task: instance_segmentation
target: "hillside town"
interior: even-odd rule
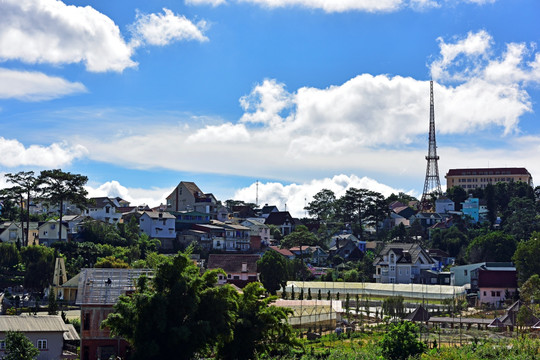
[[[118,197],[85,198],[84,176],[45,170],[38,178],[32,173],[11,174],[11,179],[16,186],[2,191],[0,235],[1,301],[0,332],[0,357],[6,352],[5,334],[9,331],[21,331],[39,350],[38,359],[108,359],[112,357],[128,358],[133,344],[103,325],[124,295],[138,291],[137,279],[142,275],[152,279],[163,262],[171,261],[178,252],[186,254],[200,273],[217,271],[214,286],[229,284],[239,292],[260,281],[268,292],[278,296],[271,306],[291,310],[287,315],[290,326],[310,338],[329,332],[350,333],[397,317],[425,325],[427,337],[432,329],[472,327],[499,334],[521,330],[533,334],[540,329],[538,298],[540,291],[539,223],[540,192],[526,168],[477,168],[473,169],[450,169],[446,174],[447,190],[422,201],[403,193],[387,196],[365,189],[350,188],[339,198],[329,189],[322,189],[305,208],[308,217],[300,219],[271,204],[256,204],[233,200],[222,201],[199,188],[195,182],[183,181],[167,196],[166,203],[153,208],[143,204],[132,204]],[[53,178],[65,184],[74,180],[79,186],[64,186],[65,192],[47,186]],[[23,183],[32,185],[21,190]]]

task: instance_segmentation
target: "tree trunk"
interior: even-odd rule
[[[24,238],[25,237],[24,226],[23,207],[23,197],[21,193],[20,196],[20,212],[21,230],[21,235],[22,237],[21,242],[21,246],[24,246],[25,243]]]
[[[30,245],[29,244],[29,225],[30,219],[29,221],[30,215],[30,192],[28,192],[27,195],[27,212],[26,231],[26,246]]]
[[[60,202],[59,215],[60,215],[59,220],[59,226],[58,230],[59,232],[58,241],[61,242],[62,240],[62,227],[63,209],[63,201],[61,198]]]

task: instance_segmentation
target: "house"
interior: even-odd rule
[[[85,215],[97,220],[103,221],[110,224],[116,224],[122,218],[122,213],[116,211],[116,209],[121,207],[116,198],[100,197],[92,198],[94,204],[89,205],[87,209],[83,211]]]
[[[186,233],[193,237],[198,238],[197,242],[204,248],[208,250],[213,249],[223,249],[225,240],[225,229],[221,226],[210,224],[194,224],[191,229]],[[182,231],[182,236],[187,234]]]
[[[268,226],[261,222],[254,220],[250,219],[246,219],[240,223],[241,225],[249,228],[251,237],[256,237],[260,238],[259,249],[261,244],[267,247],[270,243],[270,230]]]
[[[408,206],[404,206],[400,207],[396,207],[393,209],[393,213],[394,213],[407,219],[408,219],[415,215],[416,213],[416,211],[410,207]]]
[[[319,246],[296,246],[298,247],[293,247],[288,250],[294,254],[295,258],[300,258],[304,257],[305,261],[313,265],[320,266],[326,264],[329,254],[325,251]]]
[[[232,207],[232,217],[242,219],[244,219],[252,217],[256,217],[256,214],[254,210],[251,206],[247,205],[238,205]]]
[[[173,243],[176,238],[176,234],[175,225],[176,217],[166,212],[144,211],[139,218],[139,224],[140,230],[151,238],[155,238],[161,241],[161,248],[166,249],[173,249]]]
[[[438,264],[437,266],[437,270],[441,270],[445,267],[449,265],[453,265],[455,261],[455,258],[450,256],[448,253],[442,250],[438,249],[430,249],[429,248],[428,253],[432,259],[436,261]]]
[[[288,249],[282,248],[284,249],[282,249],[277,246],[269,246],[270,251],[274,251],[286,258],[286,259],[291,260],[295,258],[295,254],[293,253]]]
[[[111,338],[109,329],[101,327],[101,322],[106,319],[109,314],[113,312],[113,307],[121,296],[135,291],[136,280],[142,275],[152,277],[152,270],[146,269],[124,269],[102,268],[92,268],[90,269],[82,269],[80,274],[78,288],[76,304],[81,307],[81,331],[80,360],[87,360],[107,359],[118,356],[125,358],[129,350],[129,343],[121,338]]]
[[[23,240],[22,239],[23,236],[20,225],[15,222],[5,222],[0,225],[0,241],[4,243],[16,243]]]
[[[169,212],[176,217],[175,226],[176,231],[182,231],[186,230],[191,229],[193,224],[209,224],[211,219],[210,218],[210,214],[194,211],[181,211],[177,212]]]
[[[463,216],[466,217],[470,218],[471,222],[474,223],[478,223],[479,219],[480,209],[479,199],[470,197],[461,203]]]
[[[167,211],[173,211],[177,212],[182,211],[195,211],[210,214],[212,219],[216,219],[217,215],[218,202],[217,201],[213,194],[206,194],[193,182],[189,182],[181,181],[177,187],[173,191],[166,199]]]
[[[402,284],[418,283],[421,281],[420,276],[421,270],[431,270],[436,268],[436,263],[422,247],[418,244],[395,243],[391,243],[386,245],[374,261],[375,271],[374,277],[377,283],[404,283]]]
[[[513,298],[517,290],[517,273],[515,268],[511,270],[491,269],[486,269],[485,267],[481,267],[475,270],[474,269],[472,276],[475,277],[477,271],[478,285],[478,305],[487,304],[492,306],[499,307],[503,304],[505,300]]]
[[[225,238],[219,245],[215,241],[213,248],[226,251],[246,251],[250,250],[251,246],[250,232],[250,228],[237,224],[229,223],[225,223],[214,220],[211,223],[216,226],[221,226],[224,230],[224,234]]]
[[[475,270],[482,267],[489,270],[515,270],[515,268],[511,262],[483,262],[481,263],[469,264],[451,267],[450,271],[452,275],[452,281],[451,285],[456,286],[463,286],[469,284],[471,289],[474,291],[478,291],[478,278],[477,273]]]
[[[421,226],[425,228],[431,227],[432,226],[437,223],[442,221],[444,219],[443,218],[440,214],[436,213],[424,212],[420,212],[415,215],[414,215],[409,218],[410,224],[414,223],[415,220],[420,222]]]
[[[260,211],[260,216],[266,219],[270,214],[275,212],[279,212],[278,208],[276,206],[272,205],[265,204],[265,205]]]
[[[348,237],[338,238],[334,246],[330,247],[329,252],[331,257],[338,256],[342,258],[346,261],[357,261],[363,258],[364,251],[361,250],[358,243],[354,242],[352,238]],[[364,250],[365,250],[365,242],[362,241]]]
[[[294,230],[295,226],[295,222],[293,218],[288,211],[281,212],[277,211],[272,211],[267,215],[265,222],[266,225],[273,225],[277,227],[280,231],[283,237],[289,234]]]
[[[68,341],[79,341],[80,339],[72,324],[65,324],[60,315],[42,315],[38,316],[32,315],[20,315],[18,316],[0,316],[0,358],[6,357],[6,344],[5,340],[7,331],[15,331],[22,332],[39,351],[37,360],[77,359],[76,347],[68,349],[67,344]]]
[[[65,215],[67,216],[63,216],[63,223],[67,226],[68,230],[68,238],[71,239],[75,236],[83,229],[85,221],[92,219],[88,216],[80,215]]]
[[[259,281],[259,274],[257,271],[257,262],[260,258],[260,255],[246,254],[210,254],[208,261],[208,270],[217,269],[223,269],[226,274],[225,275],[221,274],[218,277],[218,284],[230,283],[242,288],[246,286],[249,283]]]
[[[40,245],[50,246],[54,242],[59,241],[59,233],[61,233],[61,241],[67,242],[68,238],[68,227],[64,224],[59,225],[59,221],[55,220],[49,220],[49,221],[41,223],[38,228],[39,235],[38,236]]]
[[[455,210],[455,203],[450,199],[446,197],[441,197],[435,201],[435,212],[440,214],[443,213],[447,213]]]
[[[435,285],[450,285],[451,279],[451,273],[447,271],[443,272],[435,270],[422,269],[420,273],[420,283],[424,284]]]
[[[388,229],[398,226],[401,224],[406,227],[409,227],[410,225],[409,219],[397,214],[393,212],[389,214],[389,215],[383,222],[383,228]]]
[[[330,243],[330,248],[334,247],[339,244],[339,247],[343,247],[347,242],[349,240],[351,240],[359,249],[363,254],[366,250],[366,246],[367,242],[359,240],[357,237],[352,234],[344,233],[346,234],[342,234],[338,235],[332,237]]]

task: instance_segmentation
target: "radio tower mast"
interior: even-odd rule
[[[429,138],[429,146],[428,155],[426,156],[427,164],[426,174],[423,192],[421,202],[421,209],[425,211],[431,209],[431,198],[434,192],[439,195],[442,194],[439,176],[438,165],[439,156],[437,156],[436,146],[435,125],[434,107],[433,84],[432,79],[430,82],[430,115]]]

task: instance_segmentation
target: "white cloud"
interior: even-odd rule
[[[486,59],[493,39],[484,29],[476,33],[469,32],[466,38],[458,40],[457,42],[448,44],[441,37],[437,39],[439,42],[441,58],[433,62],[430,67],[431,73],[434,79],[447,80],[457,80],[462,81],[472,76],[477,76],[481,63],[482,58]],[[452,65],[459,65],[461,70],[450,75],[448,69]],[[457,59],[461,61],[455,61],[461,54],[464,59]]]
[[[375,12],[388,12],[397,10],[402,6],[403,2],[402,0],[236,0],[239,2],[251,3],[271,8],[276,8],[292,6],[298,6],[313,9],[319,9],[329,13],[336,12],[356,11]]]
[[[60,77],[54,77],[38,72],[19,71],[2,68],[0,68],[0,99],[7,99],[11,98],[28,101],[39,101],[52,99],[77,93],[86,92],[85,86],[78,82],[70,82]]]
[[[87,149],[82,145],[69,146],[64,143],[54,143],[49,146],[33,145],[26,148],[23,144],[16,140],[12,139],[6,139],[0,136],[0,165],[8,167],[29,166],[37,166],[45,168],[58,168],[69,164],[74,160],[82,157],[87,154]]]
[[[324,88],[304,87],[289,92],[284,84],[274,79],[267,79],[254,86],[251,92],[239,100],[244,113],[236,122],[212,119],[210,126],[192,119],[184,121],[190,125],[171,125],[170,119],[159,122],[160,114],[150,117],[155,119],[150,126],[139,120],[140,126],[129,126],[130,133],[123,131],[127,126],[118,126],[118,133],[102,130],[104,136],[85,134],[71,138],[90,149],[89,158],[139,168],[160,167],[182,171],[230,174],[288,181],[304,181],[340,173],[379,175],[391,173],[393,185],[404,179],[423,178],[425,167],[426,139],[429,123],[429,81],[399,76],[361,74],[343,83]],[[498,54],[484,41],[474,41],[475,45],[467,44],[460,38],[441,50],[441,59],[436,59],[452,79],[457,72],[470,75],[459,82],[435,83],[435,117],[440,150],[444,148],[444,137],[453,143],[457,140],[467,144],[478,143],[478,136],[489,137],[490,142],[509,142],[499,157],[512,165],[510,154],[532,162],[531,156],[512,145],[519,141],[521,117],[533,109],[526,87],[539,83],[540,55],[522,44],[509,44],[504,54]],[[485,58],[466,73],[459,63],[464,55]],[[479,38],[494,42],[488,34],[481,34]],[[460,155],[474,160],[474,155],[466,152]],[[447,162],[447,167],[460,167],[459,163]],[[440,158],[453,158],[448,153]],[[119,148],[131,150],[118,152]],[[471,33],[466,38],[477,36]],[[106,118],[98,120],[108,123]]]
[[[433,8],[437,8],[441,7],[440,3],[439,3],[435,0],[410,0],[410,7],[416,10],[421,11]]]
[[[129,188],[122,185],[117,180],[112,180],[97,186],[85,186],[89,197],[119,197],[130,202],[132,206],[142,205],[144,204],[154,207],[164,203],[165,199],[171,192],[174,188],[158,188],[154,187],[149,189],[137,188]]]
[[[130,26],[134,37],[132,41],[132,46],[138,46],[144,43],[151,45],[164,46],[176,41],[189,40],[194,40],[202,42],[209,40],[203,33],[207,26],[206,21],[200,21],[196,24],[193,23],[184,16],[180,15],[176,15],[169,9],[163,8],[163,13],[155,14],[144,14],[137,12],[136,21]]]
[[[244,124],[234,124],[226,123],[219,125],[210,125],[189,136],[186,140],[186,144],[209,143],[213,142],[230,143],[235,144],[249,141],[250,135]]]
[[[131,60],[132,49],[124,40],[117,25],[108,17],[89,6],[83,7],[67,5],[57,0],[2,0],[0,4],[0,60],[18,60],[29,63],[49,63],[53,64],[84,63],[87,70],[93,72],[116,71],[120,72],[127,68],[137,66],[135,62]]]
[[[323,189],[328,189],[333,191],[338,198],[344,195],[347,189],[352,188],[363,188],[378,192],[388,197],[391,193],[405,192],[402,190],[394,189],[388,186],[366,177],[361,178],[355,175],[348,175],[340,174],[330,178],[316,179],[303,183],[295,183],[286,185],[276,182],[258,183],[259,205],[267,204],[276,206],[283,212],[286,208],[294,217],[306,217],[307,215],[304,209],[305,205],[312,201],[315,194]],[[234,195],[233,199],[255,203],[257,191],[255,182],[248,187],[237,190]],[[413,196],[419,196],[410,192]]]
[[[222,4],[226,4],[226,1],[224,0],[185,0],[186,4],[195,5],[209,5],[214,6],[214,7]]]
[[[321,10],[330,13],[336,13],[352,11],[374,12],[392,12],[409,7],[415,10],[421,11],[434,8],[439,8],[443,5],[459,3],[473,3],[479,5],[493,3],[497,0],[398,0],[233,0],[239,3],[246,3],[258,5],[269,9],[289,7],[304,7],[302,8]],[[185,0],[186,4],[195,5],[207,5],[216,6],[228,3],[224,0]]]

